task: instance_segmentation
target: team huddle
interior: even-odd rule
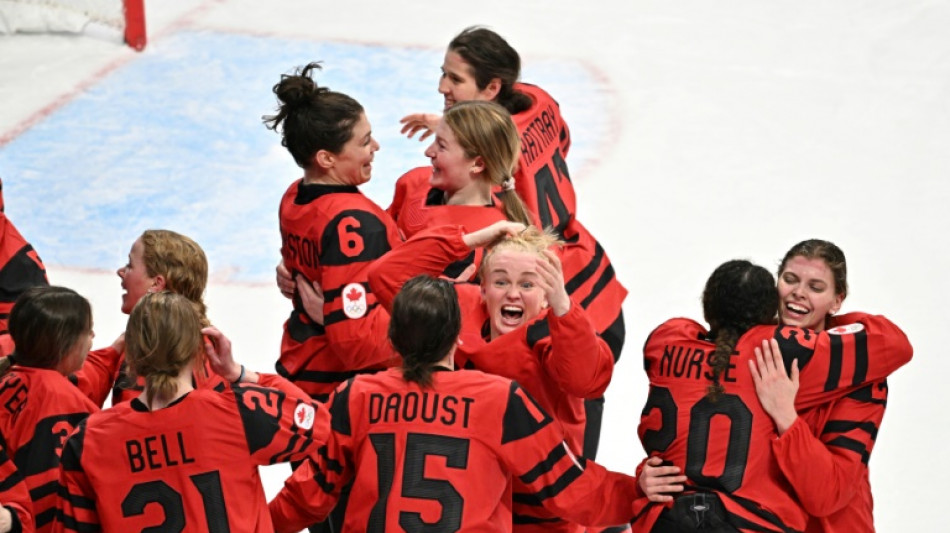
[[[577,219],[576,198],[566,162],[572,137],[555,100],[541,88],[520,81],[520,56],[499,34],[476,26],[458,34],[447,47],[438,89],[445,99],[443,114],[410,114],[403,119],[403,134],[433,140],[424,150],[432,165],[410,170],[398,179],[391,205],[384,209],[362,194],[378,145],[363,107],[353,98],[317,84],[318,62],[279,77],[276,114],[264,117],[303,172],[282,197],[278,211],[282,244],[276,284],[290,302],[274,373],[257,372],[233,360],[230,341],[205,314],[208,261],[198,242],[171,230],[147,230],[131,245],[128,264],[119,269],[128,328],[110,347],[92,351],[92,313],[87,300],[69,288],[49,286],[39,256],[0,212],[0,350],[0,531],[408,531],[440,531],[833,532],[874,532],[867,465],[886,404],[888,375],[912,359],[912,347],[902,331],[882,315],[838,313],[848,292],[844,253],[830,241],[805,240],[788,250],[775,277],[764,268],[743,260],[727,260],[708,277],[702,299],[705,324],[679,317],[660,324],[645,341],[642,360],[651,385],[638,430],[645,454],[635,473],[611,472],[595,462],[605,395],[624,345],[623,288],[603,247]],[[289,461],[295,469],[276,498],[266,501],[257,466]]]

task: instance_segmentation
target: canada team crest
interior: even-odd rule
[[[314,407],[306,403],[299,403],[295,409],[294,414],[294,422],[296,426],[306,430],[311,429],[314,423],[315,413]]]
[[[367,311],[366,290],[360,283],[350,283],[344,287],[342,292],[343,300],[343,312],[348,318],[355,319],[363,317]]]
[[[863,324],[859,323],[853,323],[851,324],[843,325],[832,328],[828,330],[828,334],[838,335],[842,335],[855,334],[859,332],[864,330]]]

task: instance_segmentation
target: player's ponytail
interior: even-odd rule
[[[319,62],[312,62],[290,75],[282,75],[279,83],[273,86],[273,91],[280,103],[275,115],[261,117],[268,128],[282,133],[282,145],[286,147],[300,168],[309,168],[316,153],[322,149],[337,155],[352,136],[353,127],[363,113],[363,108],[357,101],[347,95],[319,86],[312,78],[313,71],[322,69]]]
[[[741,336],[755,325],[774,323],[778,307],[778,300],[774,278],[767,270],[746,260],[733,260],[720,265],[708,279],[702,298],[705,319],[710,324],[710,337],[715,341],[715,347],[708,360],[712,373],[712,381],[707,391],[707,398],[715,401],[726,391],[720,380],[721,375],[729,365],[730,359]]]
[[[178,383],[177,378],[182,372],[202,364],[202,340],[200,318],[191,302],[182,295],[164,291],[156,293],[148,293],[140,299],[130,315],[125,336],[127,360],[133,375],[143,376],[146,383],[146,400],[150,408],[156,399],[166,403],[177,395]]]
[[[402,370],[404,379],[424,387],[431,386],[433,372],[437,363],[453,352],[461,327],[461,315],[457,295],[452,284],[445,280],[419,275],[406,282],[394,299],[389,330],[390,342],[403,359]]]
[[[482,166],[481,177],[487,181],[489,186],[500,189],[497,195],[502,203],[503,210],[508,220],[528,225],[532,225],[532,220],[524,203],[516,191],[513,174],[519,158],[521,147],[518,131],[508,112],[497,103],[482,101],[467,101],[456,104],[444,113],[443,120],[451,130],[468,158],[478,158]]]

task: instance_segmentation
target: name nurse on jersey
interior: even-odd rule
[[[702,349],[672,345],[666,345],[659,363],[658,375],[667,377],[714,380],[714,376],[708,371],[703,374],[703,364],[709,354]],[[720,376],[720,382],[736,382],[735,378],[731,372],[736,368],[733,360],[738,354],[734,353],[729,356],[729,362]]]
[[[436,393],[409,391],[411,392],[386,394],[376,393],[370,394],[369,403],[369,420],[370,424],[383,423],[413,422],[419,420],[429,423],[439,423],[446,426],[453,426],[460,423],[462,428],[468,428],[471,409],[475,398],[461,397]]]

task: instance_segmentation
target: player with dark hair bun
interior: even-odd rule
[[[407,281],[392,301],[391,341],[403,358],[402,368],[356,377],[339,387],[330,401],[333,429],[328,446],[297,469],[269,506],[277,532],[292,532],[313,521],[321,519],[333,508],[341,488],[351,479],[354,485],[342,531],[512,531],[512,480],[517,479],[531,491],[519,497],[581,524],[601,525],[627,522],[631,516],[631,504],[636,492],[636,479],[610,471],[569,451],[560,425],[517,383],[501,377],[470,370],[452,371],[463,318],[456,290],[449,281],[419,275]]]
[[[365,269],[373,261],[401,242],[398,231],[390,216],[359,191],[358,186],[371,180],[374,154],[379,148],[363,108],[357,101],[347,95],[317,84],[312,75],[321,68],[318,63],[310,63],[293,74],[283,76],[272,89],[280,103],[276,115],[264,117],[267,127],[281,133],[283,144],[303,171],[303,177],[293,182],[282,197],[279,213],[282,263],[296,282],[293,294],[293,310],[285,324],[277,370],[316,399],[325,400],[336,385],[360,371],[383,368],[394,363],[394,353],[384,340],[389,320],[368,286]],[[314,294],[314,284],[323,294]]]

